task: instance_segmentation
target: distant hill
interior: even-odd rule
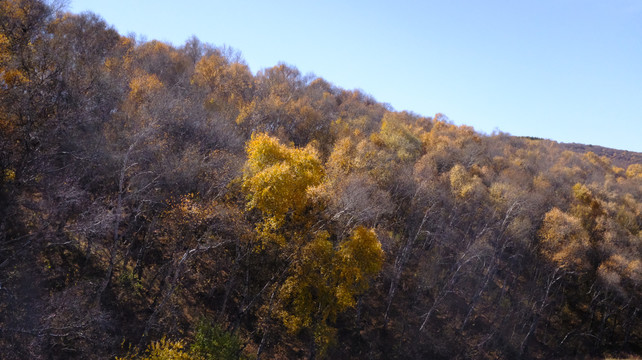
[[[628,167],[629,165],[637,163],[642,164],[642,153],[623,150],[619,150],[600,146],[574,143],[558,143],[563,149],[572,151],[578,153],[592,152],[599,156],[604,156],[610,159],[613,165],[624,168]]]
[[[630,164],[642,164],[642,153],[616,149],[595,145],[591,145],[576,143],[565,143],[552,141],[552,142],[556,143],[560,146],[562,150],[568,150],[580,154],[584,154],[588,152],[592,152],[601,157],[604,156],[610,160],[613,165],[626,169]],[[551,141],[546,139],[536,137],[518,136],[518,138],[542,141]]]

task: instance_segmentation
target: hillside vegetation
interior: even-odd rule
[[[623,150],[619,150],[593,145],[588,145],[573,143],[561,143],[560,146],[564,149],[580,153],[592,152],[601,157],[605,157],[615,165],[626,169],[629,165],[636,164],[642,164],[642,153]]]
[[[468,126],[455,126],[441,113],[429,118],[394,110],[360,91],[341,89],[318,77],[304,75],[285,63],[252,74],[237,52],[191,40],[179,47],[121,36],[96,15],[60,13],[38,0],[0,0],[0,356],[4,359],[282,359],[291,358],[392,359],[600,358],[642,356],[642,163],[616,163],[593,152],[575,152],[550,141],[512,137],[506,134],[481,135]]]

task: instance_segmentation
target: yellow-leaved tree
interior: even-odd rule
[[[277,301],[274,308],[276,317],[280,319],[292,334],[301,334],[311,342],[313,352],[324,353],[334,340],[336,330],[333,325],[338,314],[356,305],[357,298],[367,290],[370,282],[380,272],[384,259],[383,250],[375,232],[363,226],[355,226],[348,236],[332,234],[313,225],[324,222],[309,209],[322,204],[313,202],[313,196],[307,196],[311,189],[321,184],[325,177],[325,170],[314,147],[297,148],[285,145],[266,134],[255,134],[247,144],[246,149],[248,157],[243,176],[242,184],[248,200],[247,209],[259,211],[262,216],[256,230],[264,249],[269,244],[278,246],[280,256],[286,260],[283,282],[274,284]],[[272,304],[266,313],[272,313]]]
[[[243,187],[247,194],[248,204],[248,210],[255,209],[259,210],[263,216],[263,222],[256,228],[263,239],[270,238],[283,245],[285,240],[283,236],[279,236],[278,231],[285,223],[288,216],[296,222],[299,220],[308,201],[307,191],[311,188],[320,184],[325,174],[324,169],[318,157],[317,151],[312,147],[298,148],[290,147],[280,143],[277,139],[265,134],[254,134],[246,147],[248,158],[243,177]]]
[[[232,63],[220,53],[213,53],[200,59],[195,66],[192,83],[204,88],[207,92],[205,107],[210,110],[221,114],[229,119],[235,120],[239,117],[241,109],[248,109],[251,101],[253,88],[253,77],[247,65],[237,62]]]
[[[196,358],[185,349],[185,345],[181,340],[173,341],[163,337],[161,340],[152,342],[143,354],[138,355],[136,350],[132,351],[124,357],[116,357],[116,360],[190,360]]]
[[[541,251],[544,256],[555,264],[561,269],[568,269],[570,270],[586,268],[588,264],[587,253],[590,246],[588,233],[582,226],[580,219],[563,212],[557,208],[554,208],[546,213],[539,235],[541,243]]]
[[[319,353],[323,354],[335,340],[336,329],[332,325],[336,320],[338,314],[356,305],[357,298],[368,289],[370,281],[380,272],[384,259],[384,254],[377,236],[373,230],[359,225],[348,238],[335,247],[327,232],[320,232],[317,237],[304,246],[291,274],[280,288],[279,295],[280,305],[279,316],[290,332],[295,333],[304,330],[310,330],[313,341]]]
[[[380,272],[384,259],[384,254],[381,245],[375,232],[362,226],[358,226],[354,230],[349,238],[341,243],[337,252],[339,264],[338,269],[339,282],[337,288],[337,297],[339,305],[345,307],[351,307],[356,305],[355,297],[368,289],[370,280]]]

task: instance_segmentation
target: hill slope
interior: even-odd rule
[[[614,165],[625,168],[633,164],[642,164],[642,153],[623,150],[620,150],[593,145],[588,145],[573,143],[560,143],[560,146],[571,151],[582,153],[592,152],[601,157],[603,156],[609,159]]]
[[[320,78],[302,76],[296,68],[283,64],[252,74],[240,58],[194,39],[177,48],[158,41],[140,42],[117,33],[94,14],[56,14],[40,0],[0,1],[0,263],[0,352],[5,359],[298,358],[446,359],[455,358],[550,358],[642,355],[642,165],[614,162],[597,151],[579,154],[577,147],[504,135],[484,136],[465,126],[454,126],[440,113],[430,118],[391,109],[361,92],[340,89]]]

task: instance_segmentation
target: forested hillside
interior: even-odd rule
[[[642,164],[616,164],[595,154],[567,151],[555,142],[513,137],[506,134],[483,135],[466,126],[455,126],[441,113],[431,118],[396,111],[358,90],[345,90],[284,64],[252,73],[237,52],[191,40],[179,47],[120,35],[96,15],[61,13],[38,0],[0,0],[0,357],[4,359],[260,359],[319,358],[352,359],[510,359],[593,358],[642,356]]]
[[[629,165],[638,163],[642,165],[642,153],[623,150],[617,150],[594,145],[588,145],[573,143],[561,143],[562,148],[565,149],[581,153],[592,152],[601,157],[603,156],[607,158],[616,166],[627,168]]]

